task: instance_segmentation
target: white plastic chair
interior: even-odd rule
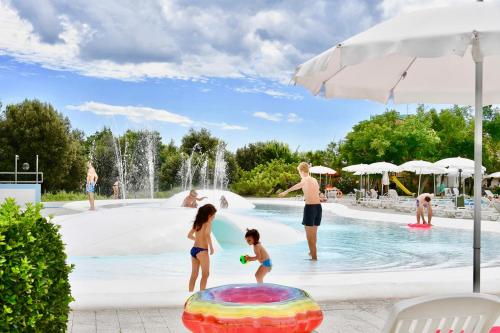
[[[475,293],[462,293],[464,294],[437,295],[420,297],[399,302],[394,306],[382,331],[384,333],[488,333],[500,315],[500,300],[497,296]]]

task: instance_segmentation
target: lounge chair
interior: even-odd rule
[[[382,331],[384,333],[488,333],[496,321],[500,316],[500,300],[497,296],[475,293],[465,293],[463,294],[456,294],[436,296],[428,296],[420,297],[399,302],[394,306]]]
[[[492,190],[484,190],[485,193],[487,198],[494,198],[497,196],[490,191]]]

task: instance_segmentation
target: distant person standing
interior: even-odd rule
[[[116,180],[112,187],[113,193],[113,199],[119,199],[120,195],[120,181],[118,180]]]
[[[95,188],[98,178],[98,176],[90,160],[87,164],[88,169],[87,173],[86,184],[86,191],[88,195],[90,206],[90,210],[95,210],[94,199]]]
[[[302,223],[305,228],[310,254],[312,260],[317,260],[317,231],[318,227],[321,223],[322,215],[322,210],[320,198],[320,189],[317,180],[309,175],[309,165],[303,161],[297,168],[301,177],[301,181],[287,190],[279,194],[282,198],[290,192],[302,189],[304,196],[305,204]]]

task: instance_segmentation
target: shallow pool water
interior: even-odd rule
[[[397,271],[413,269],[428,269],[467,266],[472,265],[472,231],[448,229],[436,227],[430,230],[412,230],[401,224],[366,221],[345,218],[324,212],[322,224],[318,231],[318,263],[308,260],[306,240],[290,245],[266,246],[265,241],[266,235],[262,235],[263,241],[273,261],[273,274],[330,273],[380,271]],[[129,279],[135,276],[161,277],[166,276],[187,276],[191,269],[191,261],[188,248],[186,251],[144,256],[76,257],[70,257],[70,262],[76,264],[73,278],[98,278]],[[221,242],[222,250],[211,257],[211,272],[217,274],[250,274],[257,269],[257,263],[241,264],[238,257],[243,254],[253,254],[250,247],[227,242]],[[274,205],[257,205],[255,209],[246,211],[245,214],[264,219],[270,223],[283,223],[303,232],[302,220],[302,208]],[[500,234],[482,232],[482,266],[500,266]],[[243,233],[239,234],[233,230],[234,236],[243,238]],[[222,231],[214,230],[216,235]]]

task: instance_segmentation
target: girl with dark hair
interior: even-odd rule
[[[259,232],[255,229],[247,229],[245,236],[246,241],[249,245],[253,246],[254,250],[255,256],[250,256],[246,255],[245,258],[248,261],[259,261],[261,264],[255,274],[255,277],[258,283],[263,283],[264,278],[266,274],[270,272],[272,268],[272,263],[268,253],[262,245],[260,241],[260,236]]]
[[[192,271],[189,283],[189,291],[193,293],[195,284],[199,274],[200,266],[202,271],[202,277],[200,281],[200,290],[206,289],[207,282],[209,274],[209,268],[210,264],[208,251],[210,251],[210,255],[214,255],[214,251],[211,238],[211,230],[212,222],[216,214],[216,210],[214,206],[210,204],[206,204],[198,209],[192,228],[188,234],[189,239],[194,240],[194,244],[190,252],[192,265]]]

